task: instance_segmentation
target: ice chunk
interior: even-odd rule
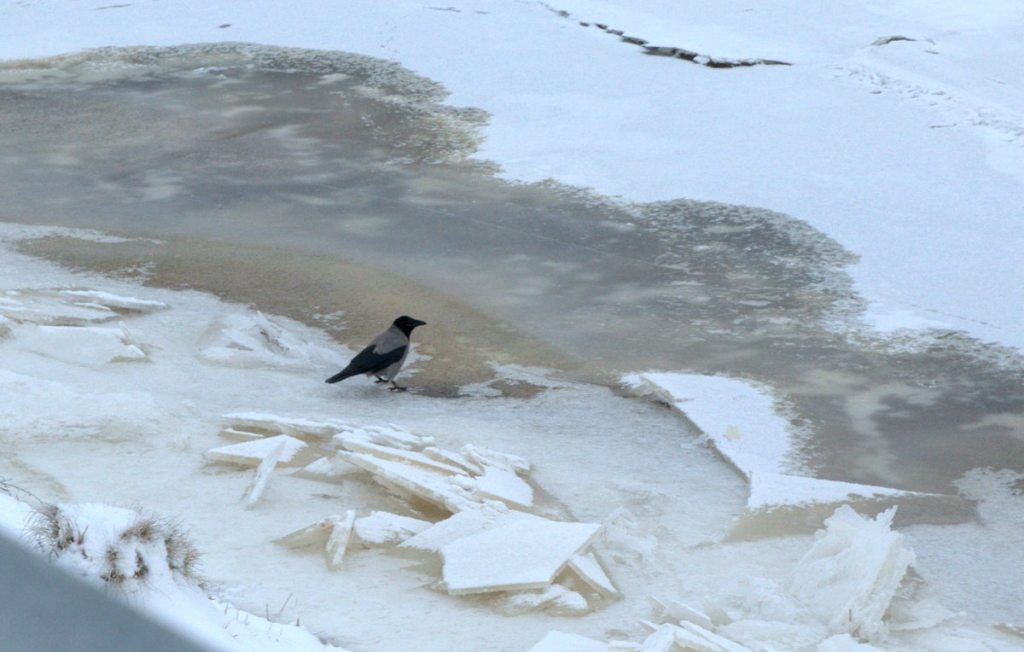
[[[340,516],[334,515],[300,528],[273,541],[287,548],[293,549],[315,545],[325,545],[336,523],[342,520]]]
[[[398,449],[349,438],[336,437],[347,450],[372,455],[384,459],[393,460],[449,475],[464,475],[465,473],[462,468],[438,461],[420,452]]]
[[[848,633],[867,639],[885,634],[887,629],[883,618],[902,579],[915,557],[914,553],[903,545],[903,535],[891,530],[891,522],[896,510],[892,508],[872,519],[861,516],[848,506],[843,505],[825,523],[827,529],[818,532],[816,542],[799,563],[790,579],[790,591],[797,601],[824,623],[834,634]]]
[[[601,527],[596,524],[558,522],[524,514],[519,518],[478,534],[457,540],[444,546],[441,551],[444,562],[443,577],[449,593],[454,595],[495,591],[540,588],[548,586],[573,556],[579,554],[595,537]]]
[[[247,489],[243,498],[246,504],[245,509],[252,509],[256,504],[261,496],[272,473],[282,456],[287,446],[287,441],[279,441],[274,447],[259,464],[252,482]]]
[[[685,649],[692,649],[701,652],[752,652],[749,648],[719,635],[692,622],[682,621],[679,626],[674,630],[675,642]]]
[[[623,596],[614,585],[593,553],[590,552],[572,557],[569,561],[569,567],[587,584],[605,598],[619,598]]]
[[[363,543],[370,546],[387,546],[399,544],[430,527],[430,522],[387,512],[375,511],[369,516],[356,519],[354,526],[354,532],[357,538]]]
[[[77,299],[76,303],[83,305],[98,306],[123,312],[147,313],[169,308],[166,303],[154,300],[147,300],[117,295],[105,291],[83,290],[60,290],[60,296]]]
[[[627,383],[651,388],[681,412],[706,434],[717,450],[742,473],[748,477],[754,472],[782,473],[787,471],[791,445],[790,424],[775,412],[773,399],[769,389],[750,382],[721,377],[676,373],[645,373],[624,378]]]
[[[423,453],[432,459],[462,468],[466,472],[473,475],[482,474],[484,470],[482,466],[470,460],[462,454],[431,446],[423,449]]]
[[[326,481],[330,481],[344,476],[351,473],[362,472],[362,469],[346,462],[336,456],[331,458],[326,457],[322,457],[302,468],[293,475],[300,477],[315,480]]]
[[[606,643],[579,635],[557,631],[551,631],[526,652],[609,652],[610,646]]]
[[[293,418],[258,412],[240,412],[223,415],[226,429],[250,432],[266,435],[275,434],[285,434],[300,438],[304,437],[324,439],[332,436],[341,430],[339,425],[302,418]]]
[[[591,612],[590,606],[582,595],[558,584],[553,584],[542,590],[511,593],[504,600],[500,610],[509,615],[519,614],[543,610],[552,615],[565,616],[581,616]]]
[[[530,508],[533,504],[533,488],[510,468],[501,468],[493,466],[485,466],[483,475],[476,479],[475,485],[477,494],[482,497],[497,499],[513,507]]]
[[[442,507],[453,513],[474,507],[479,503],[469,492],[450,481],[451,475],[408,465],[398,461],[382,459],[370,454],[338,452],[343,460],[374,473],[376,481],[399,490],[404,491]]]
[[[461,449],[461,453],[469,460],[481,466],[486,466],[500,468],[507,468],[519,473],[524,473],[530,471],[530,465],[528,461],[521,457],[491,450],[483,447],[467,444]]]
[[[753,472],[750,476],[750,495],[748,502],[748,509],[768,508],[786,505],[805,505],[817,503],[839,503],[855,497],[870,498],[880,498],[922,495],[918,493],[889,488],[763,472]]]
[[[287,435],[271,437],[215,448],[206,452],[205,456],[211,461],[227,462],[251,466],[261,464],[280,444],[284,446],[276,463],[286,464],[292,461],[298,453],[308,447],[305,443]]]
[[[344,518],[336,520],[327,542],[325,551],[327,560],[328,568],[333,571],[339,569],[349,543],[352,533],[355,520],[355,510],[348,510]]]
[[[232,428],[223,428],[219,434],[227,439],[244,442],[245,441],[252,441],[265,438],[265,435]]]
[[[149,358],[141,345],[123,323],[116,327],[90,326],[38,326],[24,327],[16,333],[18,348],[58,360],[84,366],[96,367],[112,362],[129,362],[144,361]]]
[[[664,624],[655,628],[653,632],[646,637],[641,647],[641,652],[670,652],[675,645],[675,632],[678,628],[670,624]]]
[[[651,601],[659,608],[662,613],[662,618],[677,621],[675,622],[684,621],[691,622],[709,630],[714,630],[714,625],[709,617],[703,612],[674,600],[667,600],[663,601],[652,597]]]
[[[388,447],[406,450],[419,450],[433,443],[433,438],[416,435],[406,430],[392,425],[384,426],[362,426],[358,427],[347,425],[341,425],[339,429],[343,433],[337,436],[339,444],[346,439],[356,440]]]
[[[475,509],[471,509],[457,513],[450,517],[433,525],[402,543],[399,547],[416,549],[422,551],[439,553],[443,547],[457,540],[486,531],[520,518],[530,518],[531,515],[509,510],[501,503],[486,503]]]
[[[212,328],[205,337],[198,358],[210,363],[236,367],[270,366],[277,367],[336,366],[344,362],[339,355],[325,348],[310,343],[284,326],[281,319],[270,318],[259,312],[253,314],[230,314]]]
[[[119,296],[106,292],[78,290],[28,289],[8,292],[0,298],[0,314],[16,323],[28,323],[59,326],[82,326],[112,321],[130,314],[143,314],[168,307],[164,303]]]

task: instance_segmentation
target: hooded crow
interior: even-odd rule
[[[407,316],[401,316],[385,331],[379,335],[350,362],[343,370],[327,379],[326,383],[334,383],[359,374],[376,377],[378,383],[391,382],[393,386],[389,390],[406,390],[393,380],[403,365],[409,352],[410,336],[413,329],[427,323]]]

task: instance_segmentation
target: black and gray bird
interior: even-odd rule
[[[395,320],[389,328],[372,340],[370,344],[354,357],[343,370],[327,379],[326,383],[335,383],[356,375],[363,374],[376,377],[378,383],[391,382],[391,391],[407,389],[399,385],[393,380],[403,365],[409,353],[411,332],[418,326],[426,325],[426,322],[403,315]]]

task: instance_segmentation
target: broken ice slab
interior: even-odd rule
[[[654,630],[644,641],[641,647],[641,652],[671,652],[675,646],[676,641],[675,634],[676,626],[669,624],[658,625]],[[698,649],[701,652],[708,652],[700,648]]]
[[[32,323],[42,325],[67,326],[80,326],[108,322],[133,314],[143,314],[168,307],[165,303],[120,296],[109,293],[84,290],[27,289],[7,291],[0,298],[0,314],[17,323]]]
[[[205,457],[212,461],[226,462],[250,466],[260,465],[279,445],[284,444],[277,463],[287,465],[296,458],[297,454],[308,446],[305,443],[287,435],[271,437],[215,448],[206,452]]]
[[[361,472],[363,470],[343,460],[336,456],[331,457],[322,457],[307,465],[294,473],[296,476],[312,480],[317,480],[327,482],[334,481],[347,475],[353,473]]]
[[[457,540],[486,531],[520,518],[528,518],[532,516],[519,512],[510,510],[500,503],[486,503],[475,508],[459,512],[448,518],[432,525],[428,528],[402,543],[399,547],[435,553],[439,553],[443,547]]]
[[[416,496],[454,513],[475,507],[480,503],[470,492],[450,481],[453,476],[448,474],[413,466],[393,460],[383,459],[370,454],[360,453],[348,453],[339,451],[338,455],[344,460],[373,473],[378,482],[387,486]]]
[[[307,341],[287,319],[266,316],[258,311],[254,314],[235,313],[228,315],[211,327],[203,337],[198,358],[210,363],[236,367],[249,367],[256,366],[321,368],[325,366],[334,366],[343,362],[336,352]]]
[[[551,631],[526,652],[608,652],[611,648],[607,643],[575,634],[556,631]]]
[[[663,601],[653,597],[649,598],[661,613],[659,617],[663,620],[685,621],[694,623],[706,629],[713,630],[715,626],[709,616],[697,609],[673,600],[667,600]]]
[[[733,641],[691,622],[682,621],[679,626],[673,626],[674,642],[685,650],[697,650],[701,652],[752,652],[750,648]]]
[[[251,509],[256,505],[264,490],[272,472],[277,465],[287,446],[287,441],[278,441],[274,447],[259,464],[252,482],[246,490],[243,499],[246,502],[245,509]]]
[[[754,473],[751,478],[748,508],[741,517],[734,522],[729,533],[730,540],[751,540],[774,536],[815,532],[840,504],[852,505],[857,511],[872,514],[878,513],[899,504],[898,519],[899,524],[923,523],[940,524],[960,523],[975,518],[974,504],[962,496],[924,493],[835,481],[776,474]]]
[[[376,547],[398,545],[429,528],[432,524],[427,521],[382,511],[374,511],[368,516],[356,519],[354,525],[354,533],[360,542],[367,546]]]
[[[411,450],[420,450],[427,446],[433,444],[433,438],[428,436],[420,436],[393,425],[381,426],[355,426],[339,424],[340,439],[351,439],[398,449]]]
[[[230,440],[242,442],[247,441],[252,441],[265,438],[266,435],[258,433],[241,430],[237,430],[233,428],[225,428],[220,431],[220,436]]]
[[[679,373],[645,373],[625,377],[623,381],[635,387],[647,388],[660,396],[700,429],[708,438],[719,453],[747,479],[755,471],[782,473],[787,471],[792,449],[791,423],[775,412],[775,403],[769,388],[752,382],[721,377]]]
[[[113,362],[136,362],[148,360],[148,356],[139,342],[122,323],[115,327],[93,326],[58,326],[36,325],[25,326],[16,331],[16,337],[19,348],[47,357],[82,366],[97,367]]]
[[[420,467],[447,475],[464,475],[465,471],[460,467],[438,461],[420,452],[399,449],[358,440],[339,435],[334,438],[346,449],[356,453],[365,453],[379,458],[401,462],[406,464]]]
[[[483,467],[469,459],[463,454],[442,449],[430,445],[422,450],[423,454],[437,461],[459,467],[465,472],[474,475],[478,475],[483,473]]]
[[[519,456],[503,453],[475,445],[467,444],[461,450],[462,455],[471,461],[481,466],[510,469],[518,473],[525,473],[529,471],[531,466],[527,460]]]
[[[290,549],[295,549],[315,545],[325,545],[336,523],[342,520],[340,516],[332,515],[287,534],[273,541],[278,544]]]
[[[241,412],[223,415],[226,430],[245,431],[265,435],[284,434],[299,438],[308,438],[327,439],[340,431],[341,426],[327,422],[316,421],[302,418],[293,418],[258,412]]]
[[[895,507],[871,519],[858,514],[850,506],[843,505],[825,522],[826,528],[817,534],[815,543],[795,568],[790,579],[789,592],[803,607],[836,633],[848,633],[868,639],[885,634],[886,628],[883,618],[907,570],[914,561],[916,555],[904,543],[904,535],[891,529]]]
[[[915,492],[882,487],[764,472],[755,472],[750,475],[750,494],[747,505],[748,509],[772,508],[780,506],[819,503],[837,503],[847,501],[853,498],[876,498],[921,495]]]
[[[338,570],[340,567],[351,537],[355,520],[355,510],[348,510],[344,518],[336,520],[326,545],[325,552],[329,570]]]
[[[475,491],[480,497],[496,499],[513,507],[530,508],[533,504],[533,489],[526,481],[521,478],[510,468],[500,468],[492,466],[485,466],[483,475],[475,479]]]
[[[449,593],[453,595],[511,590],[543,588],[551,584],[571,558],[579,554],[589,545],[600,529],[598,524],[559,522],[525,514],[519,518],[489,530],[457,540],[444,546],[441,550],[443,561],[442,575]]]
[[[563,616],[580,616],[590,613],[591,609],[586,599],[578,593],[558,584],[552,584],[546,588],[534,591],[515,592],[507,594],[499,600],[499,610],[507,615],[512,615],[540,611],[544,611],[552,615]]]
[[[622,594],[618,590],[592,551],[572,557],[568,563],[569,567],[588,585],[603,597],[614,599],[622,598]]]

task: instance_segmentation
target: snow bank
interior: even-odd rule
[[[325,645],[314,636],[294,625],[273,623],[253,614],[243,612],[228,604],[212,600],[200,589],[198,572],[199,553],[178,524],[131,510],[98,504],[44,505],[38,513],[31,530],[36,546],[56,563],[90,583],[108,588],[107,593],[146,613],[183,635],[210,649],[268,652],[284,649],[307,652],[341,649]]]

